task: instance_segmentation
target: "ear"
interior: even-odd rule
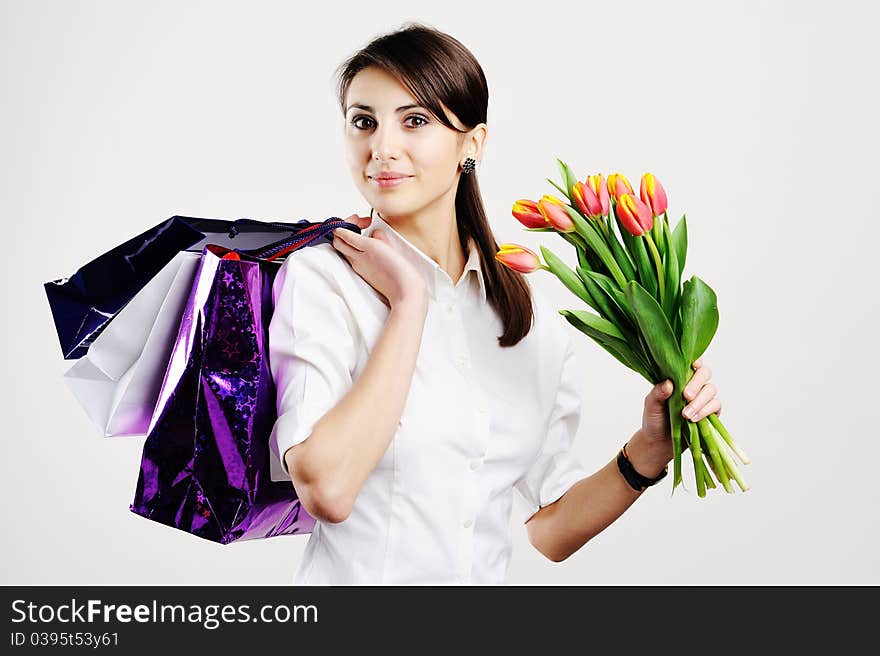
[[[478,162],[482,160],[484,150],[488,135],[488,126],[484,123],[480,123],[469,131],[462,145],[463,153],[472,153],[470,156],[474,158]]]

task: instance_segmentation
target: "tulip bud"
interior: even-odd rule
[[[659,180],[652,173],[646,173],[641,177],[640,192],[641,200],[648,206],[655,217],[664,213],[667,209],[667,197],[664,189]]]
[[[609,176],[607,182],[607,187],[609,194],[619,202],[621,194],[635,194],[628,180],[623,174],[616,173]]]
[[[522,273],[531,273],[542,266],[536,253],[523,246],[510,243],[500,244],[500,249],[496,254],[494,258],[512,270]]]
[[[596,219],[608,214],[610,201],[608,192],[602,174],[596,174],[598,175],[588,176],[586,183],[577,182],[573,188],[572,193],[578,206],[583,213],[591,218]]]
[[[605,182],[603,174],[595,174],[597,175],[588,176],[587,183],[597,196],[600,202],[602,216],[608,215],[610,202],[609,195]]]
[[[602,216],[603,212],[602,204],[599,197],[591,185],[586,185],[578,180],[573,187],[572,191],[572,195],[580,211],[592,219],[596,219]]]
[[[545,194],[537,203],[539,210],[547,223],[553,226],[557,231],[566,233],[575,231],[574,223],[568,213],[563,206],[563,202],[559,199],[549,194]]]
[[[540,228],[547,227],[547,222],[543,214],[539,211],[537,202],[527,199],[521,199],[514,202],[512,209],[512,213],[515,218],[527,228]]]
[[[622,194],[617,201],[617,215],[623,225],[629,232],[635,236],[640,236],[651,229],[653,225],[653,219],[650,208],[644,203],[632,194]]]

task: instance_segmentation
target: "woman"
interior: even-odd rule
[[[504,583],[510,555],[509,521],[516,489],[531,544],[552,561],[562,561],[619,517],[641,494],[624,476],[615,458],[591,476],[570,452],[580,415],[580,379],[569,325],[545,299],[533,297],[528,279],[493,258],[499,249],[483,209],[473,164],[480,161],[486,143],[488,91],[483,71],[470,52],[451,36],[421,25],[412,25],[374,40],[342,65],[338,96],[345,119],[345,147],[352,178],[378,216],[347,218],[363,230],[335,229],[332,242],[303,249],[285,261],[274,282],[275,310],[270,328],[270,359],[278,390],[278,417],[269,442],[307,511],[317,519],[294,582],[315,584]],[[672,382],[655,386],[645,399],[641,425],[625,446],[630,463],[641,476],[654,479],[664,472],[673,455],[664,403]],[[697,418],[721,410],[707,367],[700,364],[684,392]]]

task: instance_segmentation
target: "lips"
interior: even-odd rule
[[[382,180],[386,180],[397,179],[401,178],[412,177],[412,176],[398,172],[383,172],[379,174],[372,176],[367,176],[373,179]]]

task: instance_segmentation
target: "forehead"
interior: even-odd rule
[[[368,67],[358,72],[352,80],[349,86],[346,97],[346,111],[353,104],[370,106],[373,111],[387,111],[394,112],[400,105],[418,105],[418,100],[395,77],[383,70],[376,67]]]
[[[364,109],[371,112],[393,114],[404,111],[412,107],[424,107],[398,79],[383,69],[375,66],[370,66],[359,71],[352,79],[346,94],[345,105],[346,113],[355,109]],[[442,101],[438,101],[441,108],[453,125],[460,129],[465,128],[458,118]],[[359,104],[357,108],[352,107]]]

